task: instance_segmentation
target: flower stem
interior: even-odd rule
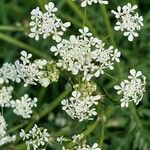
[[[15,26],[17,27],[13,26],[3,25],[0,25],[0,30],[3,31],[24,31],[24,29],[20,27]]]
[[[84,12],[83,24],[83,28],[85,26],[86,16],[86,12],[87,14],[86,6]]]
[[[33,117],[31,118],[33,118],[29,125],[27,126],[25,130],[29,130],[33,125],[34,123],[38,122],[38,121],[49,113],[59,105],[62,100],[63,99],[71,92],[71,88],[69,88],[67,89],[54,100],[53,101],[52,103],[48,104],[46,108],[38,114],[33,115]]]
[[[50,59],[50,57],[49,57],[44,53],[40,50],[31,46],[24,43],[11,37],[11,36],[6,35],[0,32],[0,39],[4,41],[19,47],[20,48],[25,49],[33,53],[38,56],[46,59]]]
[[[101,130],[100,131],[99,140],[99,144],[101,148],[102,150],[103,148],[104,137],[105,131],[105,124],[106,118],[105,120],[105,115],[103,114],[102,116],[100,128]]]

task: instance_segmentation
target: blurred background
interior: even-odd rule
[[[97,85],[103,96],[104,97],[98,107],[99,116],[102,120],[86,121],[80,123],[76,120],[73,120],[62,111],[60,103],[62,99],[66,98],[71,92],[67,79],[62,75],[57,83],[53,83],[47,88],[42,88],[41,85],[24,87],[23,84],[12,84],[15,88],[14,97],[18,98],[25,93],[29,93],[33,97],[35,96],[39,99],[38,104],[38,108],[35,110],[32,118],[28,120],[21,119],[21,118],[14,115],[11,110],[8,109],[4,110],[4,115],[8,124],[8,132],[11,134],[18,134],[21,128],[27,130],[31,128],[34,123],[44,127],[55,137],[63,135],[67,137],[84,132],[87,136],[87,141],[90,145],[98,142],[103,150],[150,150],[150,71],[150,0],[109,0],[109,5],[104,6],[95,4],[87,7],[86,14],[85,24],[93,34],[102,40],[108,45],[112,45],[118,48],[122,54],[120,64],[115,66],[114,71],[107,71],[110,76],[104,75],[96,80]],[[57,44],[50,37],[44,40],[42,39],[37,42],[33,39],[28,38],[29,29],[30,13],[32,9],[38,6],[44,11],[44,5],[50,1],[48,0],[0,0],[0,63],[1,67],[4,62],[13,62],[20,57],[20,53],[23,49],[33,54],[34,58],[44,58],[49,59],[53,58],[53,54],[49,52],[50,47]],[[119,98],[113,88],[114,86],[127,77],[129,70],[133,68],[142,71],[147,78],[147,82],[146,91],[143,99],[138,106],[131,105],[128,109],[121,109],[119,102]],[[139,5],[138,11],[144,18],[144,26],[139,33],[139,37],[132,42],[129,42],[126,37],[123,36],[121,32],[116,32],[113,28],[116,21],[111,13],[111,10],[116,10],[117,6],[123,6],[128,2]],[[83,27],[84,8],[81,8],[79,3],[71,0],[52,0],[58,8],[57,16],[61,18],[64,21],[69,21],[73,24],[64,34],[63,38],[69,38],[70,35],[74,34],[78,34],[78,29]],[[0,150],[25,150],[26,148],[25,144],[18,138],[16,143],[7,145],[0,148]],[[60,150],[61,146],[52,139],[52,144],[48,145],[46,150]],[[113,80],[114,76],[117,80]]]

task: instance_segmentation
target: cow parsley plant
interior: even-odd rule
[[[7,86],[3,86],[0,90],[0,107],[10,107],[11,103],[10,105],[10,102],[12,98],[13,87],[11,86],[5,87]]]
[[[74,147],[72,149],[68,148],[67,148],[64,146],[62,146],[62,150],[73,150],[71,149],[76,150],[102,150],[98,147],[100,146],[96,143],[95,143],[91,146],[90,147],[87,143],[86,145],[86,142],[84,134],[79,134],[77,135],[73,135],[71,139],[64,138],[63,136],[57,138],[57,141],[62,144],[62,143],[66,142],[71,141],[74,143]]]
[[[7,124],[3,116],[0,114],[0,146],[1,146],[8,143],[14,142],[16,139],[16,135],[11,136],[7,134]]]
[[[123,6],[122,9],[119,5],[117,8],[117,11],[112,10],[111,12],[114,14],[117,20],[116,25],[114,28],[116,31],[122,31],[124,36],[127,36],[129,41],[133,41],[134,39],[134,37],[138,37],[138,32],[141,28],[143,25],[143,17],[141,16],[136,12],[135,12],[138,7],[137,5],[133,5],[133,7],[129,2],[128,4]]]
[[[30,129],[28,133],[24,133],[26,132],[22,129],[21,128],[20,136],[22,139],[26,141],[27,149],[27,150],[31,148],[33,148],[33,150],[37,150],[41,148],[43,149],[41,150],[46,150],[46,148],[44,148],[49,141],[50,136],[48,132],[47,133],[47,129],[44,129],[40,128],[35,124],[32,129]]]
[[[95,106],[98,105],[99,100],[101,99],[101,95],[95,95],[94,93],[96,90],[95,85],[91,84],[93,83],[85,82],[81,83],[83,84],[77,84],[73,87],[75,88],[73,92],[72,91],[72,96],[70,98],[62,100],[61,104],[63,105],[62,109],[65,110],[68,115],[73,119],[77,118],[80,121],[78,122],[82,122],[84,120],[92,120],[94,115],[95,117],[97,114]]]
[[[137,106],[141,100],[142,100],[144,91],[145,91],[146,78],[142,73],[141,71],[136,71],[135,69],[131,69],[130,72],[130,76],[129,74],[128,79],[125,79],[125,80],[121,82],[119,86],[117,85],[113,87],[117,90],[117,94],[122,94],[123,96],[120,101],[121,101],[121,107],[128,107],[129,103],[130,102],[134,102]]]
[[[108,4],[108,1],[106,0],[80,0],[81,2],[81,7],[86,7],[88,5],[92,5],[94,3],[104,4]],[[74,1],[75,0],[73,0],[73,1]]]
[[[52,46],[50,50],[54,53],[55,56],[59,55],[59,59],[57,63],[57,66],[66,70],[70,71],[73,75],[82,74],[83,76],[83,80],[88,80],[88,81],[93,77],[98,77],[101,75],[99,74],[104,74],[105,70],[108,69],[113,70],[114,68],[113,66],[115,62],[119,62],[121,53],[117,50],[119,49],[115,49],[111,46],[107,48],[105,48],[105,43],[104,43],[100,40],[92,35],[87,27],[82,28],[84,29],[79,29],[80,34],[79,36],[71,35],[69,39],[69,40],[64,39],[56,46]]]
[[[19,82],[21,81],[17,73],[15,65],[10,63],[4,63],[2,67],[0,69],[0,84],[7,83],[9,83],[10,80],[14,82],[20,83]]]
[[[31,28],[31,34],[30,32],[29,37],[34,38],[38,41],[39,40],[39,36],[43,36],[44,39],[48,37],[48,36],[52,36],[52,39],[56,41],[56,42],[60,42],[61,41],[61,37],[66,29],[71,25],[70,22],[63,23],[61,19],[57,18],[55,14],[57,12],[57,8],[54,5],[54,3],[50,2],[49,3],[45,5],[46,12],[44,14],[39,8],[39,7],[36,8],[31,11],[31,20],[30,24]]]
[[[22,116],[24,118],[30,118],[32,113],[32,109],[33,107],[37,107],[37,100],[38,102],[37,98],[32,99],[27,95],[29,94],[24,94],[26,95],[22,96],[20,100],[19,99],[15,100],[13,100],[9,103],[11,103],[11,107],[13,108],[13,112],[18,115]]]

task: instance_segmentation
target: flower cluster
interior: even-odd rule
[[[100,40],[99,39],[92,36],[92,33],[90,33],[88,28],[84,26],[84,29],[79,29],[80,34],[82,35],[78,36],[71,35],[69,40],[64,39],[56,46],[52,46],[50,50],[54,52],[55,56],[59,55],[61,57],[60,58],[57,63],[57,66],[72,72],[73,76],[81,73],[83,76],[83,80],[85,80],[85,79],[89,81],[93,76],[98,77],[99,75],[104,73],[104,70],[108,68],[112,70],[114,68],[113,66],[115,61],[119,62],[120,53],[117,48],[114,50],[112,45],[108,48],[104,48],[105,44]]]
[[[92,5],[92,3],[106,4],[108,4],[108,1],[106,0],[80,0],[81,2],[81,7],[86,7],[88,5]]]
[[[37,103],[37,98],[34,98],[33,100],[26,94],[20,98],[22,99],[20,100],[12,100],[12,95],[13,87],[11,86],[7,87],[5,86],[4,85],[0,91],[0,107],[8,107],[13,108],[14,113],[18,115],[20,115],[24,118],[30,118],[32,113],[32,108],[37,106],[36,101]]]
[[[52,39],[56,41],[57,42],[61,41],[61,36],[62,36],[64,31],[66,31],[66,27],[67,28],[71,25],[70,22],[63,23],[61,20],[62,19],[57,18],[55,14],[57,10],[57,9],[54,5],[54,3],[50,2],[44,6],[47,12],[44,13],[40,11],[39,7],[36,8],[31,11],[31,20],[30,24],[31,28],[31,34],[30,32],[29,37],[34,38],[35,36],[35,40],[39,40],[39,36],[42,35],[44,39],[51,35],[52,35]]]
[[[63,105],[62,109],[65,110],[68,115],[73,119],[77,118],[80,121],[78,122],[82,122],[84,120],[90,120],[94,119],[92,117],[97,115],[96,108],[93,107],[96,105],[98,105],[98,100],[100,100],[101,96],[99,95],[94,96],[92,95],[95,90],[96,90],[94,86],[92,88],[90,84],[82,83],[84,84],[82,85],[75,85],[76,89],[72,92],[72,96],[68,99],[66,99],[62,100],[61,104]],[[91,91],[93,90],[93,92],[87,91],[88,89],[92,89]],[[83,87],[87,88],[83,91]]]
[[[46,150],[44,147],[49,141],[50,136],[48,132],[47,133],[47,129],[44,129],[40,128],[35,124],[31,130],[27,133],[24,133],[26,132],[22,129],[21,128],[20,137],[24,140],[26,140],[27,148],[28,149],[30,149],[31,146],[33,149],[33,150],[37,150],[42,147],[42,150]]]
[[[17,73],[15,65],[10,63],[4,63],[2,67],[1,69],[0,67],[0,84],[7,83],[9,83],[9,79],[10,80],[14,82],[16,81],[18,83],[21,81]]]
[[[125,80],[120,83],[120,86],[117,85],[113,87],[117,90],[117,94],[123,94],[123,96],[121,100],[120,99],[121,103],[121,107],[128,107],[129,103],[130,102],[134,102],[137,106],[141,100],[142,100],[144,91],[145,91],[146,78],[142,73],[141,71],[136,71],[135,69],[131,69],[130,72],[130,76],[129,74],[128,79]]]
[[[7,125],[3,116],[0,114],[0,140],[6,133]]]
[[[44,59],[37,59],[32,62],[31,63],[32,54],[28,53],[25,51],[21,51],[21,55],[20,59],[15,61],[15,64],[8,63],[4,63],[4,64],[0,70],[0,84],[7,83],[9,83],[10,80],[17,83],[21,82],[21,78],[25,83],[24,86],[25,86],[29,85],[27,84],[36,85],[38,81],[43,87],[47,87],[51,82],[55,82],[58,80],[59,76],[59,71],[57,68],[56,63],[53,62],[55,61],[47,61]]]
[[[22,51],[21,54],[20,60],[17,60],[15,63],[16,69],[19,77],[25,82],[25,86],[29,85],[27,84],[31,84],[35,85],[37,81],[38,83],[40,76],[40,72],[42,69],[47,63],[48,62],[44,59],[42,60],[40,59],[36,60],[33,62],[30,61],[30,60],[32,56],[33,55],[29,53],[29,55],[26,51]]]
[[[11,86],[7,87],[5,86],[4,85],[0,91],[0,107],[10,107],[10,102],[12,97],[13,87]]]
[[[32,109],[33,107],[37,107],[37,104],[36,104],[38,100],[36,99],[38,98],[34,98],[33,100],[27,95],[29,94],[24,94],[26,95],[22,96],[20,100],[18,99],[14,101],[15,100],[12,100],[10,101],[12,109],[13,108],[14,108],[13,111],[15,114],[20,115],[24,118],[30,118],[32,113]]]
[[[80,134],[72,136],[72,138],[71,139],[67,139],[62,136],[57,138],[57,141],[62,144],[62,142],[72,141],[75,145],[72,149],[75,150],[102,150],[98,147],[100,146],[96,143],[93,144],[92,147],[86,144],[86,140],[84,138],[84,134]],[[64,145],[62,148],[62,150],[71,150],[67,148],[66,149]]]
[[[117,22],[115,27],[113,28],[117,31],[122,31],[124,36],[128,36],[128,40],[131,41],[133,41],[134,37],[138,37],[138,35],[137,31],[139,31],[143,25],[143,18],[141,15],[140,17],[138,13],[135,13],[135,10],[139,7],[136,5],[132,6],[129,2],[128,4],[122,7],[122,9],[119,5],[117,8],[117,12],[113,10],[111,11],[115,16],[117,18]]]
[[[14,142],[16,140],[16,136],[15,135],[11,136],[10,135],[6,135],[7,133],[6,134],[7,126],[6,122],[4,118],[0,113],[0,146],[5,145],[3,144]]]
[[[15,142],[16,138],[16,135],[10,136],[11,135],[6,135],[0,139],[0,146],[4,145],[5,144]]]

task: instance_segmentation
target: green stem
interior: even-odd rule
[[[53,102],[47,105],[47,107],[38,114],[33,115],[33,117],[31,118],[33,118],[31,123],[26,127],[26,130],[28,130],[32,127],[34,123],[38,122],[38,121],[49,113],[58,106],[63,99],[71,92],[71,88],[69,88],[67,89],[54,100],[53,101]]]
[[[117,78],[116,78],[113,76],[105,72],[105,76],[106,75],[112,79],[118,81]]]
[[[108,32],[109,35],[111,35],[110,38],[111,44],[115,47],[114,35],[113,30],[111,26],[111,25],[108,15],[106,8],[104,5],[100,5],[102,12],[102,16],[103,14],[104,19]]]
[[[71,8],[77,15],[77,17],[78,15],[80,19],[83,20],[84,20],[84,14],[80,8],[71,0],[68,0],[66,1],[67,3]],[[89,29],[93,34],[94,35],[98,37],[99,38],[101,38],[97,33],[95,29],[89,20],[86,18],[85,21],[85,23]]]
[[[0,32],[0,39],[4,41],[19,47],[20,48],[25,49],[40,57],[47,59],[50,59],[50,57],[49,57],[45,54],[42,52],[43,51],[36,48],[26,44],[20,41],[15,39],[10,36],[4,34]]]
[[[98,118],[93,124],[88,126],[87,128],[83,133],[86,138],[97,126],[101,120],[99,117]]]
[[[20,27],[11,26],[5,25],[0,25],[0,30],[3,31],[24,31],[24,29]]]
[[[136,111],[136,109],[134,105],[132,103],[129,108],[131,112],[135,118],[136,122],[137,121],[138,126],[142,131],[143,127],[141,123],[140,119]]]
[[[109,35],[112,35],[110,37],[110,41],[113,46],[116,47],[115,41],[114,38],[114,34],[112,26],[109,18],[108,13],[105,6],[104,5],[100,5],[104,19],[108,32]],[[119,77],[121,80],[122,74],[121,64],[119,63],[120,64],[117,63]]]
[[[73,17],[67,14],[63,15],[65,14],[61,14],[61,18],[65,19],[70,22],[71,22],[71,24],[76,26],[80,28],[82,28],[82,24],[81,21],[80,21]]]
[[[104,115],[102,115],[101,125],[100,126],[101,130],[100,130],[99,143],[101,150],[103,148],[104,136],[105,132],[105,128],[106,116]]]
[[[100,118],[98,118],[94,123],[88,126],[86,130],[81,134],[85,135],[83,136],[86,137],[96,128],[100,121]],[[75,144],[76,143],[70,142],[67,146],[68,148],[72,148]]]
[[[83,28],[85,25],[86,17],[86,13],[87,11],[85,6],[84,14],[83,23]]]
[[[41,112],[39,115],[40,118],[44,117],[46,115],[59,105],[61,101],[65,98],[66,98],[67,95],[71,92],[71,88],[69,88],[67,89],[54,100],[53,101],[53,102],[46,106],[48,107],[42,111]]]
[[[68,5],[72,8],[73,12],[74,10],[80,18],[83,19],[83,17],[84,17],[82,12],[78,6],[72,1],[70,0],[68,0],[66,1]]]
[[[24,122],[23,123],[16,126],[12,128],[7,131],[7,134],[9,134],[21,128],[27,124],[29,122],[26,121]]]

